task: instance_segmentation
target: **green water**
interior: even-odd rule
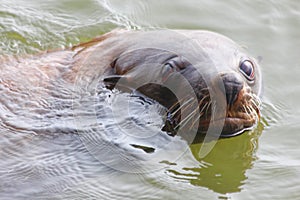
[[[233,138],[218,141],[214,149],[203,159],[198,154],[201,145],[193,145],[176,163],[164,162],[164,168],[151,173],[139,174],[126,173],[110,169],[98,163],[85,151],[76,150],[84,147],[72,136],[64,136],[55,142],[51,138],[35,139],[29,142],[22,137],[16,138],[5,131],[6,138],[1,140],[0,199],[39,199],[81,199],[85,198],[96,199],[293,199],[300,199],[300,127],[299,123],[300,107],[300,65],[299,51],[300,41],[300,4],[296,1],[216,1],[190,0],[182,1],[176,0],[152,1],[114,0],[108,1],[84,0],[2,0],[0,6],[0,55],[17,55],[32,54],[44,50],[68,47],[91,39],[117,27],[136,29],[162,28],[191,29],[205,29],[215,31],[226,35],[247,48],[252,55],[262,58],[261,67],[264,78],[264,89],[262,114],[263,118],[255,131]]]

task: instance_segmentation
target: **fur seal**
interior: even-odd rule
[[[106,88],[125,88],[136,91],[158,102],[167,108],[166,119],[166,124],[162,129],[173,135],[179,133],[183,135],[191,131],[195,133],[191,140],[197,135],[205,135],[209,129],[223,137],[230,137],[240,134],[254,126],[260,118],[260,99],[262,84],[262,77],[257,61],[246,53],[242,48],[230,39],[217,33],[198,30],[179,30],[137,31],[115,30],[99,37],[89,42],[83,43],[68,49],[47,52],[22,58],[2,58],[0,62],[2,71],[0,82],[2,94],[2,102],[8,106],[10,100],[19,107],[23,106],[22,96],[34,102],[41,102],[49,96],[49,91],[54,90],[55,95],[63,96],[62,90],[55,90],[55,84],[67,89],[75,84],[77,88],[92,88],[101,81]],[[27,97],[24,91],[35,94]],[[47,91],[42,89],[47,87]]]

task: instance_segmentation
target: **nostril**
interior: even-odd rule
[[[224,87],[226,95],[227,104],[230,106],[232,106],[236,100],[238,96],[239,93],[243,87],[243,81],[239,79],[239,78],[237,75],[233,74],[223,74],[221,75],[224,85]]]

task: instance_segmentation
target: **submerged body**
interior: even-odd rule
[[[124,31],[118,30],[106,34],[87,43],[81,44],[70,49],[48,52],[23,58],[3,58],[0,62],[1,72],[0,80],[1,104],[11,115],[1,115],[2,122],[8,126],[12,126],[22,129],[26,129],[26,123],[14,123],[14,116],[18,116],[18,122],[22,118],[30,118],[34,121],[48,114],[47,110],[58,109],[61,102],[67,103],[67,99],[80,98],[83,89],[85,95],[90,95],[99,85],[111,89],[116,87],[128,91],[138,91],[144,95],[155,100],[167,108],[166,123],[163,129],[172,134],[188,135],[193,132],[187,139],[192,141],[197,135],[204,135],[211,127],[213,132],[224,137],[233,136],[239,134],[255,125],[259,117],[259,96],[261,92],[261,75],[257,62],[246,54],[239,46],[229,39],[221,35],[206,31]],[[18,113],[18,109],[29,110],[22,117]],[[64,126],[62,121],[55,125],[52,120],[52,127]],[[72,121],[72,116],[66,116],[66,120]],[[50,115],[49,123],[55,116]],[[65,105],[60,115],[64,115]],[[70,105],[68,109],[72,109],[72,101]],[[49,103],[49,99],[53,99],[52,103]]]

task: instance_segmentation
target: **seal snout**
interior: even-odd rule
[[[242,90],[243,86],[243,82],[238,76],[233,73],[224,73],[226,74],[222,74],[221,76],[224,86],[224,87],[227,103],[228,106],[232,106],[237,99],[239,92]]]

